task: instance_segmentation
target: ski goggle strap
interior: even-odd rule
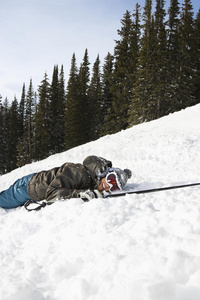
[[[110,191],[121,190],[121,185],[118,179],[118,177],[115,171],[111,171],[113,172],[109,172],[106,176],[105,179],[107,184],[109,185],[109,189]]]

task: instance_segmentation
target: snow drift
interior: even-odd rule
[[[165,191],[151,194],[127,195],[123,197],[106,199],[98,199],[85,203],[80,198],[56,203],[37,212],[28,212],[22,207],[10,210],[0,209],[0,300],[7,300],[87,300],[134,300],[196,300],[200,298],[200,186],[177,190]],[[0,177],[0,190],[5,189],[18,178],[30,173],[58,166],[67,161],[80,162],[88,155],[99,155],[111,160],[116,167],[132,169],[133,175],[125,189],[129,190],[133,188],[141,189],[196,182],[200,181],[199,173],[200,157],[200,104],[157,120],[139,125],[113,135],[106,136],[98,140],[52,156],[42,161],[27,165]]]

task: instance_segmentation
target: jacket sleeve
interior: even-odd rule
[[[65,188],[54,188],[52,185],[48,190],[46,200],[49,201],[54,201],[58,200],[63,199],[63,200],[73,198],[77,198],[79,197],[79,193],[83,191],[84,190],[76,190]]]
[[[59,199],[64,199],[77,198],[79,197],[79,193],[86,190],[91,187],[90,182],[90,177],[86,169],[84,168],[85,170],[74,167],[64,169],[64,172],[59,173],[51,182],[48,187],[46,191],[46,199],[47,201],[52,200],[50,201],[55,201]]]

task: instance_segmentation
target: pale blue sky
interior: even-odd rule
[[[92,67],[99,53],[102,66],[104,59],[108,52],[112,53],[115,45],[114,39],[118,39],[117,31],[121,26],[120,21],[127,10],[133,12],[137,1],[143,8],[145,0],[138,1],[136,0],[0,0],[0,39],[1,43],[0,50],[0,93],[3,98],[8,97],[9,101],[13,100],[15,95],[20,101],[23,82],[26,86],[27,91],[31,77],[35,91],[42,80],[46,71],[51,82],[52,77],[52,73],[54,65],[58,64],[59,68],[63,63],[66,81],[69,74],[72,55],[75,51],[78,68],[82,61],[86,47],[88,50],[90,63]],[[195,13],[199,7],[199,0],[192,0]],[[170,4],[166,4],[167,9]]]

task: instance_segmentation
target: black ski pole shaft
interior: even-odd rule
[[[115,193],[111,194],[105,196],[105,198],[111,197],[115,197],[124,196],[127,194],[139,194],[150,193],[162,191],[176,189],[184,188],[189,187],[196,186],[200,185],[200,183],[193,183],[189,184],[179,185],[174,186],[170,186],[158,188],[149,189],[141,190],[136,190],[119,193]]]

